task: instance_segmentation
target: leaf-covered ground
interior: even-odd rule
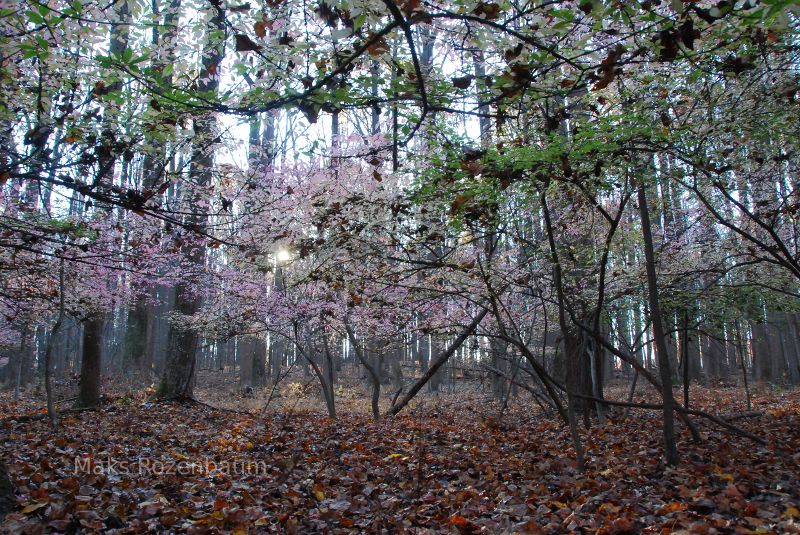
[[[769,440],[767,448],[720,433],[702,423],[704,442],[692,444],[687,433],[681,432],[682,463],[676,470],[662,465],[658,414],[639,411],[582,432],[587,450],[588,472],[577,474],[566,429],[554,419],[536,416],[533,408],[520,402],[499,422],[493,405],[452,395],[429,400],[391,421],[374,423],[364,414],[348,411],[334,422],[311,410],[285,410],[266,415],[243,414],[202,405],[152,404],[125,397],[108,403],[99,411],[64,414],[61,428],[53,434],[44,420],[18,417],[28,406],[3,403],[2,457],[17,488],[18,509],[7,516],[1,529],[16,533],[103,531],[221,533],[285,532],[290,533],[699,533],[800,533],[800,393],[762,393],[754,405],[765,413],[736,423]],[[699,403],[714,411],[741,409],[739,391],[698,391]]]

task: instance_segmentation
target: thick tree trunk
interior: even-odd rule
[[[76,406],[82,408],[92,408],[100,405],[100,383],[102,359],[103,332],[105,326],[104,315],[98,313],[84,321],[81,366],[79,382],[79,391]]]
[[[165,366],[157,397],[164,399],[186,400],[193,397],[193,388],[198,340],[198,335],[193,329],[183,326],[173,325],[169,332]],[[195,118],[195,145],[192,152],[190,172],[193,184],[187,195],[186,207],[192,212],[184,220],[186,228],[203,232],[207,223],[207,215],[199,200],[211,182],[214,160],[213,152],[216,124],[215,118],[210,114]],[[219,70],[224,54],[225,13],[221,5],[214,5],[207,31],[207,41],[204,47],[201,61],[203,73],[198,84],[198,90],[205,94],[216,94],[219,87]],[[193,294],[188,280],[176,286],[175,310],[185,318],[194,316],[200,308],[200,297]],[[190,240],[182,248],[182,253],[200,273],[205,261],[205,247],[200,243],[194,243]]]
[[[135,376],[139,376],[146,372],[144,362],[147,349],[147,343],[149,307],[147,303],[143,298],[139,298],[133,306],[129,308],[128,317],[124,340],[124,352],[123,361],[126,371],[130,372]]]
[[[164,364],[166,357],[170,325],[166,315],[169,311],[173,310],[175,306],[175,287],[158,286],[156,289],[158,298],[160,302],[154,307],[152,316],[149,323],[148,344],[145,356],[145,362],[144,366],[151,370],[159,376],[163,373]]]
[[[160,399],[171,400],[187,400],[193,398],[193,388],[196,362],[195,358],[198,342],[197,333],[187,326],[172,325],[169,330],[167,348],[167,355],[161,380],[156,396]],[[184,284],[180,284],[176,287],[175,312],[187,317],[192,316],[198,311],[200,305],[197,299],[190,295]]]
[[[262,337],[258,336],[253,338],[252,361],[252,386],[257,387],[264,387],[267,383],[266,358],[267,360],[266,342]]]
[[[142,292],[128,312],[128,322],[124,342],[125,360],[133,374],[149,381],[153,362],[153,333],[156,320],[156,308],[148,301],[147,297],[156,297],[158,293],[158,286]],[[181,0],[170,0],[164,14],[163,29],[154,27],[152,41],[153,49],[163,51],[163,57],[154,58],[153,66],[157,72],[161,72],[165,66],[174,63],[177,32],[178,28],[177,23],[180,12]],[[166,148],[158,140],[147,138],[148,143],[152,145],[152,149],[146,153],[142,165],[142,175],[141,188],[146,191],[156,191],[168,161]],[[163,201],[161,194],[155,193],[148,203],[157,206]],[[154,16],[160,17],[159,0],[152,0]],[[164,76],[161,81],[165,87],[172,83],[172,74]]]
[[[253,338],[248,336],[241,336],[238,338],[237,351],[237,359],[240,368],[239,381],[239,386],[244,389],[249,388],[253,386],[254,357],[255,355]]]

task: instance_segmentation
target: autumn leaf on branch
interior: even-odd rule
[[[383,55],[389,52],[390,48],[387,42],[383,36],[377,38],[373,35],[369,35],[367,39],[370,43],[367,47],[367,51],[370,56],[374,57],[378,57]]]
[[[452,78],[451,81],[454,87],[459,89],[464,90],[468,89],[475,77],[471,75],[467,75],[467,76]]]
[[[263,48],[260,45],[256,43],[248,36],[244,34],[235,34],[235,50],[238,52],[244,52],[259,51]]]
[[[603,61],[598,69],[600,76],[599,80],[593,85],[592,90],[594,91],[598,91],[605,88],[613,81],[617,74],[618,70],[618,64],[619,60],[625,51],[625,46],[619,45],[614,49],[613,49]]]
[[[495,20],[499,18],[501,10],[500,5],[492,2],[479,2],[473,11],[475,15],[484,17],[489,20]]]

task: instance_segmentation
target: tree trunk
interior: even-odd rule
[[[156,324],[156,309],[147,299],[158,297],[159,287],[153,288],[141,288],[134,304],[129,309],[127,326],[124,343],[125,359],[135,376],[148,380],[152,371],[154,344],[154,328]],[[174,63],[181,0],[170,0],[164,15],[162,28],[154,27],[152,39],[153,49],[162,51],[163,55],[154,59],[153,65],[156,72],[162,73],[165,66]],[[163,195],[157,192],[157,187],[163,176],[168,161],[167,152],[163,143],[157,139],[151,139],[152,135],[147,140],[152,146],[152,150],[146,152],[142,165],[142,177],[141,186],[142,190],[156,191],[148,203],[157,206],[161,204]],[[159,74],[161,84],[165,87],[172,85],[172,74]],[[153,15],[160,18],[159,0],[152,0]]]
[[[441,339],[441,335],[431,334],[431,341],[429,345],[430,351],[429,361],[434,362],[434,356],[440,353],[444,345],[444,340]],[[442,376],[443,372],[438,371],[437,367],[436,370],[431,376],[429,384],[429,389],[431,392],[438,393],[442,382]],[[425,372],[430,371],[430,368]]]
[[[80,379],[79,377],[79,391],[76,406],[82,408],[93,408],[100,405],[100,383],[102,356],[103,334],[105,323],[103,314],[96,314],[84,321]]]
[[[57,416],[53,397],[53,393],[51,381],[51,359],[55,338],[58,334],[65,317],[65,295],[64,260],[62,257],[59,266],[59,308],[58,315],[48,338],[44,358],[44,376],[48,418],[52,429],[55,430],[57,426]]]
[[[570,335],[570,330],[566,318],[566,301],[562,277],[562,270],[546,196],[546,192],[542,192],[540,196],[553,269],[554,281],[557,297],[559,325],[564,343],[565,380],[567,397],[567,418],[576,459],[576,467],[579,472],[585,472],[584,453],[581,440],[577,427],[574,396],[576,392],[577,384],[576,369],[578,365],[577,359],[582,351],[575,344],[576,338]]]
[[[322,369],[322,385],[329,416],[329,417],[336,420],[335,399],[335,394],[334,390],[335,384],[334,370],[332,358],[328,343],[327,334],[323,329],[322,335],[323,345],[323,355],[324,361]]]
[[[253,386],[254,357],[255,357],[253,338],[249,336],[241,336],[238,338],[237,351],[237,359],[240,368],[239,381],[239,385],[243,390]]]
[[[167,351],[162,378],[156,395],[158,399],[173,400],[188,400],[193,398],[193,388],[195,369],[195,358],[199,335],[187,326],[171,325],[168,333]],[[195,297],[190,295],[185,283],[176,286],[175,307],[174,311],[186,317],[193,316],[199,309],[199,302]]]
[[[191,327],[173,325],[169,331],[164,371],[157,394],[160,399],[186,400],[192,398],[198,340],[198,335]],[[185,204],[191,211],[184,220],[185,228],[203,232],[207,223],[207,214],[199,201],[211,183],[214,156],[213,152],[216,122],[212,114],[195,118],[195,144],[192,152],[190,174],[193,183],[186,196],[188,200]],[[201,60],[202,68],[198,89],[201,94],[216,95],[219,87],[220,67],[224,54],[225,16],[222,5],[214,5]],[[200,297],[191,292],[190,280],[176,285],[175,310],[185,318],[193,317],[201,307]],[[205,246],[188,240],[182,247],[182,255],[201,273],[205,261]]]
[[[267,381],[266,358],[267,358],[266,343],[262,336],[253,337],[252,348],[252,386],[257,387],[262,387],[266,385]]]
[[[752,323],[753,363],[755,381],[765,382],[771,380],[771,359],[769,353],[769,347],[767,341],[766,325],[763,318],[759,318]]]
[[[501,373],[491,373],[492,393],[495,398],[501,400],[505,398],[506,394],[507,381],[506,377],[508,369],[508,364],[507,353],[508,346],[507,342],[494,338],[490,341],[491,359],[491,364],[493,368]]]
[[[678,464],[679,458],[676,444],[674,424],[674,401],[672,389],[672,373],[670,367],[670,361],[663,326],[659,301],[655,260],[647,197],[644,182],[640,179],[638,186],[638,197],[646,266],[648,294],[648,299],[655,342],[656,355],[662,386],[663,408],[663,431],[666,463],[674,466]]]
[[[371,407],[374,419],[379,420],[381,416],[380,413],[379,402],[381,386],[380,376],[374,366],[369,360],[368,356],[364,355],[347,318],[345,318],[345,328],[347,332],[350,343],[358,359],[369,373],[372,386]]]
[[[124,340],[124,347],[123,364],[126,370],[130,372],[137,377],[142,375],[146,372],[144,363],[147,350],[147,343],[149,307],[145,299],[140,296],[132,307],[129,307],[128,316]]]

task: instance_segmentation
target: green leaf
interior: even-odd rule
[[[354,30],[356,31],[360,30],[363,26],[366,20],[366,14],[363,13],[359,15],[354,19]]]
[[[44,24],[44,19],[41,14],[35,11],[30,10],[32,11],[28,11],[27,16],[28,14],[28,19],[32,24],[39,25]]]
[[[132,59],[131,59],[130,63],[133,64],[138,64],[143,62],[149,60],[149,55],[147,54],[143,54],[139,56]]]
[[[554,17],[568,22],[572,22],[574,18],[574,15],[571,9],[554,9],[549,11],[549,14]]]

